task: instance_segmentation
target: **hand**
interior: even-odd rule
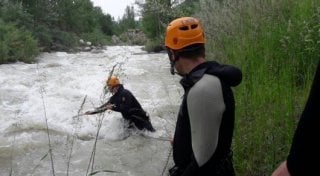
[[[284,161],[284,162],[280,164],[276,170],[272,173],[272,176],[290,176],[290,174],[287,167],[286,161]]]
[[[88,115],[92,115],[93,112],[91,111],[87,111],[83,114]]]
[[[108,110],[112,110],[115,105],[114,104],[110,104],[110,103],[106,105],[106,107]]]
[[[169,176],[178,176],[182,175],[182,171],[176,166],[175,166],[169,169]]]
[[[173,146],[174,140],[172,138],[170,141],[171,146]]]

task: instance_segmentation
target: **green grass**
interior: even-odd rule
[[[316,65],[320,57],[320,22],[319,1],[306,1],[282,0],[276,1],[268,0],[262,1],[250,0],[243,2],[228,0],[223,1],[225,4],[207,0],[208,5],[202,6],[202,11],[199,15],[205,22],[205,29],[210,33],[207,37],[207,51],[209,58],[240,67],[243,72],[243,83],[234,89],[236,101],[236,119],[234,140],[233,145],[235,166],[237,174],[246,176],[255,175],[270,175],[280,162],[285,160],[289,151],[294,131],[305,104],[309,91]]]

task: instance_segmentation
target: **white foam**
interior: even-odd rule
[[[76,117],[85,95],[86,99],[80,114],[99,106],[107,100],[110,95],[102,96],[105,81],[112,67],[116,65],[114,74],[118,76],[125,87],[132,91],[143,107],[150,115],[152,124],[157,131],[154,133],[144,132],[154,142],[158,139],[170,138],[173,134],[175,115],[171,117],[170,113],[176,113],[181,99],[180,88],[177,81],[169,74],[167,54],[144,54],[140,46],[116,46],[108,48],[100,53],[88,53],[84,52],[72,54],[63,52],[51,53],[42,53],[39,57],[39,64],[29,64],[19,63],[0,65],[0,129],[2,148],[5,148],[12,143],[13,138],[19,139],[19,145],[23,148],[41,148],[44,152],[47,140],[46,131],[47,126],[52,136],[61,136],[53,139],[53,143],[56,147],[63,146],[68,136],[77,136],[78,141],[81,145],[79,151],[78,161],[87,161],[88,155],[81,156],[82,152],[92,148],[92,143],[95,139],[100,121],[102,125],[97,139],[105,141],[106,152],[111,149],[117,154],[117,147],[122,146],[121,152],[126,152],[137,148],[129,145],[142,145],[140,140],[149,140],[141,138],[126,139],[127,135],[123,126],[123,120],[120,113],[114,112],[110,113],[106,112],[102,121],[100,115],[82,116]],[[112,159],[118,161],[118,165],[112,166],[116,168],[122,167],[122,162],[134,162],[134,158],[129,159],[116,157]],[[19,162],[23,163],[21,167],[28,170],[28,158],[20,157]],[[143,171],[128,171],[131,166],[127,163],[128,168],[119,168],[128,173],[140,173]],[[144,168],[147,173],[153,172],[151,168]],[[135,153],[133,157],[137,157],[145,153]],[[74,170],[86,168],[83,164]],[[159,145],[149,141],[147,145]],[[40,146],[34,146],[39,143],[45,143]],[[150,152],[155,146],[154,146],[146,151]],[[29,160],[40,160],[36,157]],[[167,107],[175,107],[173,110]]]

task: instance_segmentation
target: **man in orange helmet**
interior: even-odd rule
[[[144,111],[140,104],[134,96],[130,91],[124,88],[124,87],[116,76],[111,76],[106,82],[109,90],[113,94],[109,101],[92,111],[88,111],[84,114],[90,115],[103,112],[107,110],[112,110],[121,113],[124,119],[128,122],[129,126],[129,128],[131,128],[135,127],[140,130],[147,130],[151,132],[154,132],[155,130],[152,125],[150,121],[149,115]]]
[[[240,69],[230,65],[222,65],[216,62],[205,60],[205,41],[204,32],[198,19],[191,17],[183,17],[174,20],[169,24],[166,31],[165,42],[171,66],[171,74],[176,73],[183,77],[180,82],[185,91],[179,113],[177,119],[174,137],[172,142],[173,148],[173,158],[175,165],[169,171],[170,176],[204,176],[208,175],[223,176],[231,176],[235,175],[232,161],[232,155],[231,146],[233,134],[235,115],[235,101],[231,87],[239,85],[242,79],[242,74]]]

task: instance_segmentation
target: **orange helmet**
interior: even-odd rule
[[[205,43],[205,39],[203,30],[198,19],[191,17],[182,17],[172,21],[168,26],[166,31],[165,42],[165,46],[171,49],[178,50],[193,44],[199,44],[197,43],[203,44]]]
[[[115,76],[112,76],[107,80],[106,84],[107,82],[107,86],[115,87],[116,86],[120,84],[120,83],[119,79]]]

